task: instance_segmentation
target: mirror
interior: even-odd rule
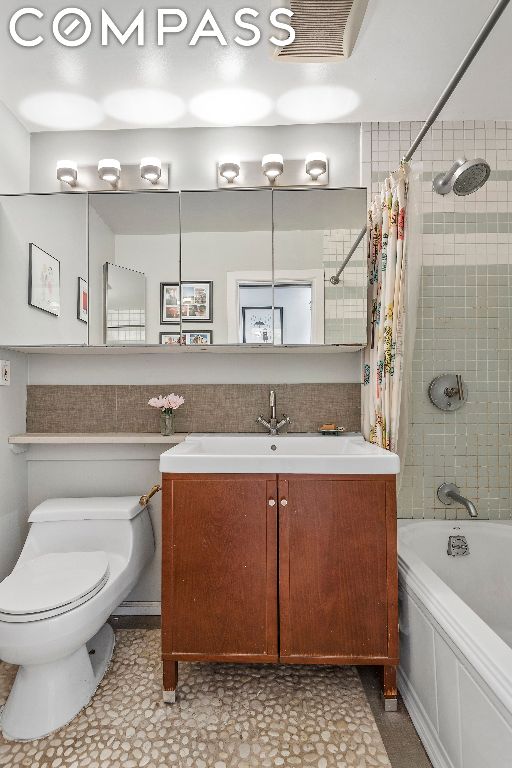
[[[161,284],[179,284],[180,259],[179,192],[149,192],[127,193],[94,193],[89,195],[89,219],[90,345],[160,344],[164,330],[161,323]],[[176,338],[179,342],[179,323]]]
[[[366,216],[366,189],[300,189],[294,190],[274,189],[274,308],[274,334],[276,341],[281,337],[284,344],[351,345],[365,344],[367,331],[366,320],[367,282],[366,252],[363,244],[359,247],[340,277],[339,285],[333,286],[329,280],[338,270],[360,231]]]
[[[0,346],[105,345],[177,345],[196,346],[223,345],[366,345],[367,267],[365,245],[360,245],[335,286],[329,280],[336,274],[359,233],[366,214],[366,189],[263,188],[227,190],[170,192],[164,191],[0,195],[0,261],[5,279],[0,282]]]
[[[78,194],[46,195],[29,195],[0,195],[0,319],[0,346],[23,346],[86,345],[88,340],[87,309],[87,196]]]
[[[272,305],[272,195],[271,189],[227,191],[181,192],[182,255],[181,317],[184,344],[215,344],[219,345],[251,343],[273,343]],[[257,313],[261,325],[255,327],[253,318]],[[254,336],[259,328],[260,337]]]
[[[146,340],[146,275],[116,264],[106,263],[104,267],[105,317],[104,340],[107,345],[132,344],[144,344]]]

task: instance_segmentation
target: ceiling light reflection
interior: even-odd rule
[[[162,90],[152,89],[128,89],[115,92],[104,99],[103,104],[105,111],[108,115],[121,121],[133,125],[148,126],[165,125],[173,123],[185,113],[185,104],[180,97]]]
[[[320,123],[339,119],[353,112],[360,103],[360,97],[355,91],[341,86],[330,86],[324,85],[299,88],[291,90],[282,95],[277,103],[278,112],[285,118],[305,123]]]
[[[260,120],[267,116],[272,108],[272,102],[268,97],[258,91],[248,89],[224,88],[204,92],[193,98],[190,104],[190,110],[193,115],[208,123],[220,125],[241,125]]]
[[[104,120],[104,114],[100,106],[92,99],[75,94],[63,92],[43,92],[25,98],[21,103],[19,109],[24,118],[39,126],[61,130],[80,130],[92,128],[97,126]]]

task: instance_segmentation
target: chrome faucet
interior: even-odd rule
[[[258,417],[257,422],[265,427],[269,431],[270,435],[274,436],[278,434],[280,429],[289,424],[292,424],[290,418],[284,413],[282,420],[278,422],[276,412],[276,394],[274,390],[270,390],[270,417],[269,421],[265,420],[261,415]]]
[[[478,518],[478,512],[473,502],[460,494],[460,490],[458,486],[452,483],[443,483],[438,489],[437,494],[440,501],[446,505],[451,505],[452,501],[455,501],[465,507],[471,518]]]

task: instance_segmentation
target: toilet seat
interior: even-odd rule
[[[103,588],[109,577],[109,564],[107,554],[102,551],[90,552],[50,553],[19,563],[10,576],[0,583],[0,621],[13,622],[27,622],[39,620],[64,613],[89,600]]]

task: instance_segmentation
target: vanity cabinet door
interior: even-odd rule
[[[394,497],[395,479],[387,476],[289,476],[280,476],[279,484],[280,590],[280,659],[289,663],[366,663],[373,658],[377,664],[397,655],[396,640],[397,633],[396,518]]]
[[[162,627],[163,658],[171,660],[268,661],[278,661],[277,575],[277,484],[275,475],[164,475]]]

